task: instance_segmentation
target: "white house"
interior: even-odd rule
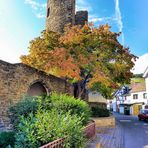
[[[141,103],[141,102],[145,104],[145,105],[148,104],[147,99],[146,84],[145,82],[140,82],[142,83],[135,83],[131,84],[131,90],[128,95],[125,96],[125,100],[124,103]]]
[[[128,94],[128,90],[129,91],[127,86],[122,86],[121,88],[117,90],[114,94],[115,97],[113,101],[112,102],[113,111],[116,112],[118,112],[124,114],[124,105],[123,105],[125,101],[125,94]]]
[[[143,82],[135,83],[131,83],[130,87],[129,85],[129,90],[127,86],[124,86],[115,93],[115,98],[113,102],[113,111],[117,111],[122,114],[129,114],[136,115],[138,114],[140,109],[143,108],[148,105],[148,101],[146,89],[146,84],[144,80]]]
[[[147,107],[148,103],[146,88],[146,84],[145,81],[140,83],[135,83],[131,84],[131,90],[129,94],[125,96],[125,99],[124,104],[129,104],[130,112],[130,114],[135,115],[137,115],[139,113],[140,109],[145,108],[146,105]]]

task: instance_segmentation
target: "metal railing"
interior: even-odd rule
[[[65,148],[63,147],[64,143],[64,138],[59,138],[61,139],[58,139],[45,145],[39,148]]]

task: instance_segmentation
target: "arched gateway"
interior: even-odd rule
[[[32,96],[37,96],[44,95],[48,95],[48,91],[44,84],[41,82],[36,82],[31,85],[30,86],[27,92],[27,95]]]

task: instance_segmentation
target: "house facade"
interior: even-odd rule
[[[127,104],[129,104],[129,109],[131,110],[129,110],[131,115],[138,115],[140,110],[140,109],[144,109],[148,104],[147,94],[146,89],[146,85],[145,80],[144,82],[131,84],[131,90],[129,94],[125,95],[125,99],[124,103]]]
[[[115,99],[114,99],[112,104],[113,108],[113,111],[118,112],[122,114],[133,115],[138,115],[140,110],[146,108],[148,105],[148,101],[146,87],[146,81],[143,82],[133,83],[132,82],[130,86],[124,86],[115,93]]]
[[[125,98],[125,96],[124,95],[129,93],[126,92],[128,88],[127,86],[123,86],[115,92],[114,95],[115,96],[113,100],[112,101],[112,106],[111,107],[114,112],[117,112],[124,113],[124,108],[120,105],[123,104],[124,104]]]

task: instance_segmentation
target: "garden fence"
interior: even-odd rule
[[[94,121],[90,123],[84,128],[84,135],[88,140],[92,140],[96,135],[96,126]],[[61,139],[58,139],[41,147],[39,148],[64,148],[64,138],[59,138]]]

